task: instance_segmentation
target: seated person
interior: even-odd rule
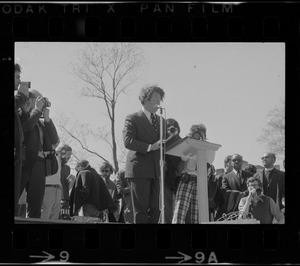
[[[283,214],[272,198],[263,194],[262,189],[262,184],[260,179],[256,177],[250,177],[247,181],[247,186],[249,193],[248,197],[243,197],[240,201],[238,208],[239,208],[239,219],[246,219],[249,213],[251,213],[255,219],[259,220],[261,224],[272,224],[273,219],[275,218],[278,224],[284,224],[285,220]]]

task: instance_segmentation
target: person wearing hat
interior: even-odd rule
[[[45,105],[45,99],[39,91],[33,89],[29,89],[29,96],[22,108],[22,112],[20,116],[20,119],[24,133],[24,141],[23,143],[26,148],[25,153],[25,159],[22,168],[20,191],[20,196],[25,187],[27,194],[27,217],[32,218],[41,218],[41,211],[45,188],[46,174],[46,162],[45,158],[53,151],[59,142],[59,138],[54,124],[50,117],[50,110]]]
[[[58,220],[61,208],[61,203],[62,199],[69,201],[69,196],[66,200],[65,186],[68,186],[68,184],[62,183],[61,180],[66,180],[67,176],[69,176],[70,172],[70,167],[65,167],[66,162],[71,158],[72,154],[72,149],[68,144],[64,144],[57,147],[56,152],[56,156],[58,163],[58,171],[54,175],[46,176],[46,181],[44,197],[43,201],[42,208],[41,218],[43,219]]]
[[[96,217],[105,220],[108,216],[108,212],[114,213],[117,209],[117,208],[101,176],[97,172],[94,168],[92,168],[87,160],[82,160],[77,163],[75,169],[77,172],[76,179],[70,194],[70,216],[81,216]]]

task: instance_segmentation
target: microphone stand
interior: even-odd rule
[[[163,138],[163,123],[162,112],[163,112],[162,108],[158,108],[160,109],[160,144],[161,142],[160,149],[160,172],[161,176],[160,180],[161,196],[160,201],[161,199],[161,218],[162,216],[161,223],[164,224],[165,224],[165,213],[164,194],[164,152],[163,145],[164,147]]]

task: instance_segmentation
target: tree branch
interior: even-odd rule
[[[86,151],[99,157],[103,160],[108,162],[109,161],[102,156],[96,152],[93,151],[89,149],[84,146],[80,139],[79,139],[75,136],[63,126],[59,125],[59,127],[66,131],[69,135],[73,138],[81,145],[82,149],[86,150]]]

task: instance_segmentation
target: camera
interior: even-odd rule
[[[51,107],[51,102],[47,99],[49,98],[43,97],[44,101],[45,105],[44,103],[44,108],[49,107]]]
[[[256,189],[256,191],[257,195],[261,195],[262,191],[262,188],[260,187]]]
[[[22,84],[20,85],[23,85],[27,87],[27,88],[31,88],[31,82],[29,81],[24,81],[20,83]]]
[[[168,133],[171,134],[175,134],[177,132],[177,128],[173,126],[170,126],[168,129]]]
[[[194,139],[198,140],[202,140],[203,142],[204,139],[203,134],[201,132],[197,131],[196,131],[192,133],[191,137]]]

